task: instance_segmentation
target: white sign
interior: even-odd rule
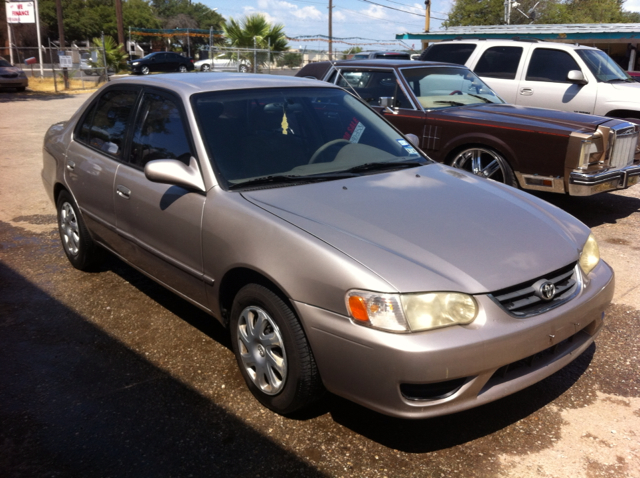
[[[35,23],[35,9],[34,2],[8,2],[6,5],[6,14],[8,23]]]
[[[60,54],[59,56],[60,66],[62,68],[73,68],[72,57],[71,55],[64,55]]]

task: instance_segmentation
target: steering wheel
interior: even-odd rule
[[[462,95],[463,93],[463,92],[459,90],[455,90],[451,92],[450,95]]]
[[[308,164],[312,164],[316,162],[321,155],[329,148],[337,144],[346,143],[342,146],[345,146],[350,143],[349,141],[341,138],[339,139],[333,140],[326,143],[319,147],[313,154]]]

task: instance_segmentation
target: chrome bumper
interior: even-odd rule
[[[573,196],[586,196],[613,190],[624,189],[636,184],[640,181],[640,165],[636,164],[622,168],[596,173],[589,173],[571,172],[569,178],[568,193]]]

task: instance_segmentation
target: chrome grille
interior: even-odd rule
[[[579,291],[579,280],[576,262],[563,268],[521,284],[497,291],[488,295],[511,314],[517,317],[526,317],[542,313],[552,309],[568,301]],[[544,300],[538,294],[538,285],[542,281],[548,281],[554,284],[556,292],[552,300]]]
[[[628,166],[633,163],[638,141],[638,133],[635,127],[632,127],[616,131],[616,135],[612,147],[609,164],[612,168],[620,168]]]

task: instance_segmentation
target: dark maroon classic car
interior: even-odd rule
[[[445,63],[388,60],[363,61],[314,62],[303,68],[295,75],[335,83],[365,101],[403,133],[416,135],[417,145],[433,159],[487,178],[525,189],[546,191],[581,196],[625,188],[637,183],[640,177],[640,153],[638,149],[639,125],[624,120],[538,108],[521,107],[507,104],[467,67]]]

